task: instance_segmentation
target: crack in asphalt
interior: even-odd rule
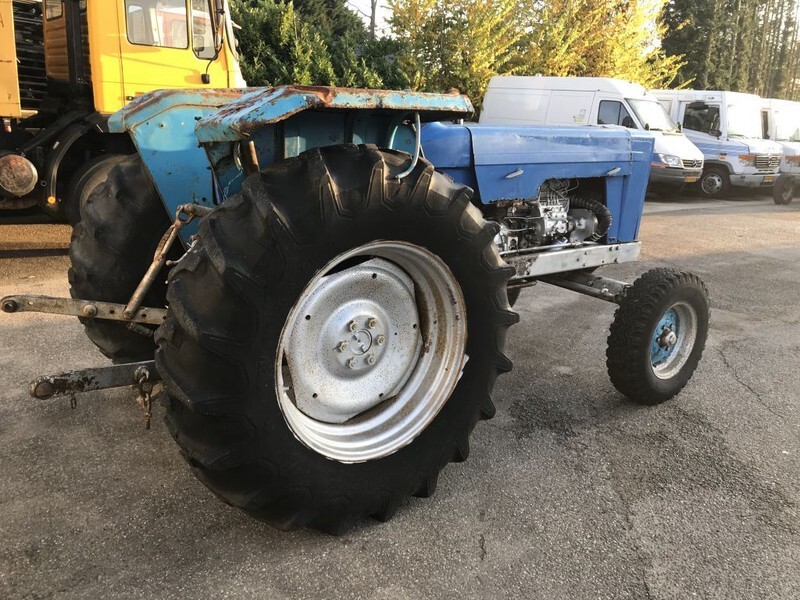
[[[722,360],[725,367],[730,371],[737,383],[749,391],[751,395],[755,398],[757,402],[774,415],[782,418],[786,418],[786,415],[776,410],[765,401],[760,393],[749,384],[743,380],[735,368],[730,362],[724,352],[723,348],[718,348],[716,349]]]

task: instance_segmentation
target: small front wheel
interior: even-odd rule
[[[616,313],[610,330],[607,352],[607,367],[610,378],[615,387],[632,401],[649,405],[659,404],[675,396],[689,381],[701,358],[708,332],[709,314],[708,294],[705,285],[696,275],[671,269],[654,269],[644,274],[631,286]]]

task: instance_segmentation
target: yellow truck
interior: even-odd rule
[[[159,89],[182,89],[243,87],[227,0],[0,0],[0,116],[3,126],[0,135],[0,210],[27,208],[38,204],[51,215],[74,223],[79,217],[80,198],[105,176],[110,166],[135,150],[127,135],[109,133],[106,126],[109,116],[140,95]]]

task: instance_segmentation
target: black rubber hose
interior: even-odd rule
[[[587,239],[589,241],[596,242],[606,235],[612,225],[613,219],[612,213],[605,205],[598,201],[580,197],[570,198],[570,208],[582,208],[590,211],[595,214],[598,220],[598,227],[595,233]]]

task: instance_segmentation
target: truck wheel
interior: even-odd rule
[[[655,405],[672,398],[683,388],[691,377],[701,357],[707,337],[709,317],[708,293],[703,282],[694,274],[662,268],[646,272],[631,286],[616,312],[608,337],[607,366],[610,378],[615,387],[632,401],[642,404]]]
[[[117,154],[105,154],[93,158],[76,170],[70,180],[65,194],[64,207],[65,216],[70,225],[75,227],[80,220],[80,206],[86,203],[89,195],[96,187],[106,179],[111,168],[125,158],[125,155]]]
[[[795,184],[793,176],[783,174],[779,176],[773,187],[773,200],[776,205],[787,205],[791,203],[793,199]]]
[[[716,166],[710,166],[704,170],[699,182],[699,185],[702,195],[708,198],[718,198],[727,194],[730,187],[730,178],[726,169]]]
[[[395,179],[410,163],[407,154],[351,145],[315,149],[271,166],[245,180],[242,194],[228,200],[200,223],[198,241],[171,273],[168,291],[170,314],[157,334],[156,362],[169,396],[167,425],[198,478],[222,499],[281,529],[311,526],[337,534],[365,515],[388,520],[408,495],[431,496],[440,471],[448,462],[465,460],[469,451],[468,438],[478,419],[494,416],[490,394],[498,375],[512,367],[503,351],[507,328],[519,319],[508,307],[505,286],[513,270],[504,264],[493,243],[495,229],[470,202],[470,189],[453,183],[422,159],[408,178]]]
[[[71,264],[69,271],[70,292],[73,298],[121,303],[127,303],[151,262],[158,243],[171,221],[138,155],[130,155],[115,161],[105,161],[94,173],[92,179],[105,180],[89,191],[80,207],[80,221],[74,229],[69,253]],[[155,346],[152,335],[145,335],[148,326],[137,327],[139,332],[131,331],[124,323],[94,319],[81,319],[88,336],[104,355],[119,363],[152,359]],[[144,306],[163,307],[166,303],[166,277],[154,283],[144,301]],[[180,256],[179,250],[173,246],[173,259]]]

